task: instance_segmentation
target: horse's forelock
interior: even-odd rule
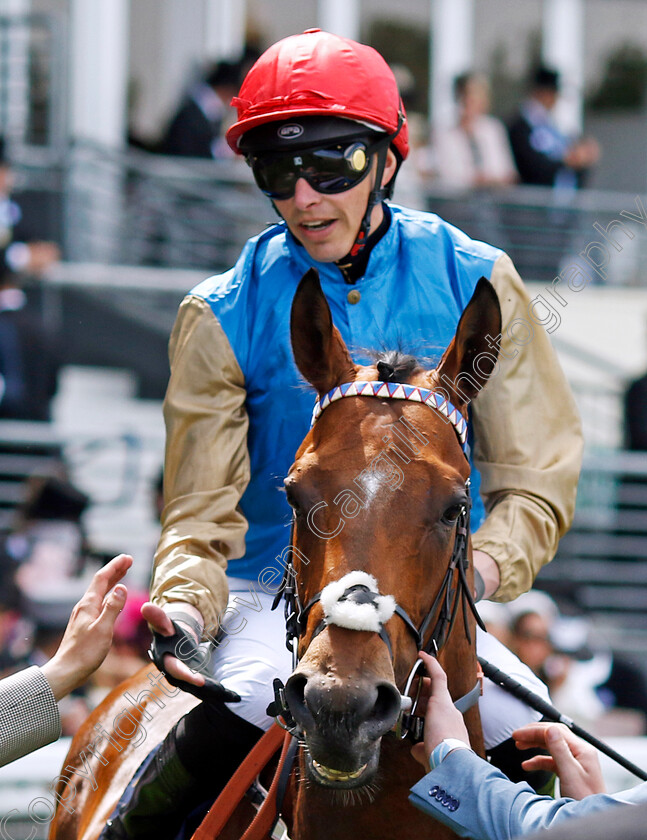
[[[381,381],[401,383],[408,384],[414,373],[422,369],[418,360],[412,356],[396,350],[383,352],[378,355],[375,360],[375,364],[378,370],[379,377]]]

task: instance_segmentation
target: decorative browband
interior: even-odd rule
[[[346,397],[361,396],[407,400],[422,403],[437,411],[442,415],[453,425],[465,454],[468,455],[467,432],[467,422],[463,416],[447,399],[436,392],[431,390],[401,383],[390,383],[379,381],[358,381],[340,385],[333,389],[315,403],[311,424],[311,428],[325,408],[333,402]]]

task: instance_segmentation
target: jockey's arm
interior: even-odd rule
[[[244,378],[227,338],[206,301],[190,294],[181,305],[169,344],[171,372],[164,408],[167,437],[164,472],[165,506],[161,517],[162,530],[156,554],[151,591],[151,604],[176,617],[183,610],[204,626],[204,637],[214,636],[227,605],[228,589],[225,571],[228,559],[244,555],[247,521],[237,506],[249,480],[250,467],[247,446],[248,421],[245,406],[246,395]],[[152,613],[146,620],[162,621],[158,613]]]
[[[509,257],[503,254],[496,262],[491,279],[500,301],[503,326],[498,370],[475,400],[472,407],[475,442],[474,458],[481,475],[481,490],[488,514],[485,521],[472,538],[476,559],[482,551],[497,563],[500,580],[492,600],[508,602],[529,589],[542,566],[553,558],[560,538],[572,523],[582,452],[581,424],[572,393],[544,328],[533,320],[529,311],[531,300]],[[486,598],[496,577],[486,571]],[[489,561],[481,556],[475,563],[479,570],[489,568]],[[519,340],[525,336],[528,341],[522,345]]]

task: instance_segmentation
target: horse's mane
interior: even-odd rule
[[[392,350],[379,353],[375,358],[375,363],[381,381],[407,384],[411,378],[413,374],[422,368],[418,360],[414,357],[397,350]]]

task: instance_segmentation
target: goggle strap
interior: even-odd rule
[[[381,185],[388,150],[392,142],[398,135],[404,123],[404,117],[402,107],[398,114],[398,124],[394,132],[381,141],[377,153],[377,159],[375,185],[369,196],[366,211],[358,232],[355,242],[350,251],[351,258],[357,256],[365,246],[370,228],[370,219],[373,208],[387,197],[388,189]]]
[[[387,154],[391,139],[389,135],[389,143],[377,151],[377,159],[375,179],[375,187],[370,191],[366,210],[355,241],[350,251],[350,256],[355,257],[362,251],[366,244],[370,227],[370,218],[374,207],[383,201],[386,195],[386,191],[381,185],[382,178],[386,162]]]

